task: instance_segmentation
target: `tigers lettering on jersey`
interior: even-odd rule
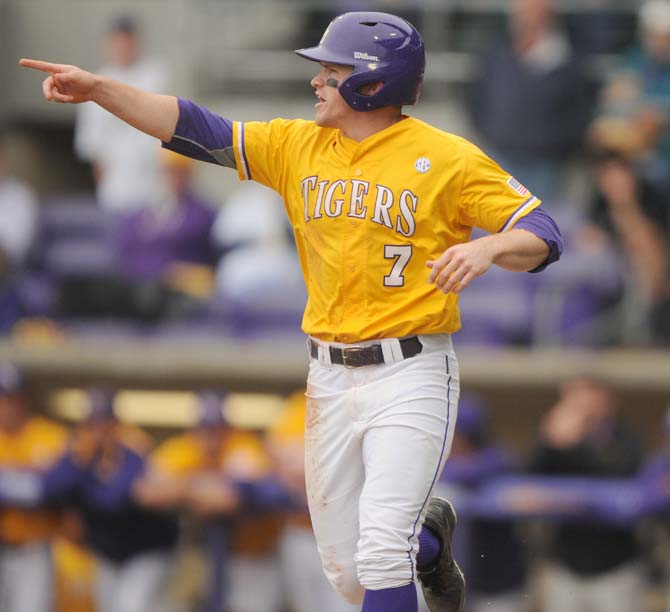
[[[436,259],[450,246],[468,241],[475,225],[491,233],[507,230],[540,204],[539,200],[510,181],[510,175],[468,141],[408,117],[358,143],[345,137],[339,130],[319,127],[312,121],[276,119],[269,122],[233,123],[233,150],[240,180],[251,178],[277,191],[282,197],[293,228],[308,294],[302,327],[306,333],[326,341],[352,343],[374,338],[399,337],[415,334],[451,333],[461,328],[456,294],[445,295],[428,282],[427,261]]]
[[[333,181],[319,180],[319,176],[308,176],[301,181],[302,194],[304,203],[304,221],[308,222],[326,217],[335,218],[346,214],[349,218],[365,219],[394,231],[405,237],[411,237],[417,231],[414,217],[419,201],[418,196],[406,189],[401,192],[396,202],[392,189],[378,184],[372,185],[366,181],[354,179],[347,180],[341,179]]]

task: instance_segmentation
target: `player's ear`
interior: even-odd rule
[[[373,95],[380,91],[384,84],[384,81],[379,81],[370,83],[363,86],[359,89],[359,93],[366,95]]]

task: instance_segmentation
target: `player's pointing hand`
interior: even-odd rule
[[[427,266],[431,269],[428,282],[433,283],[445,294],[450,292],[459,293],[475,278],[485,273],[493,263],[494,253],[486,239],[480,239],[470,242],[456,245],[449,248],[436,260],[427,262]]]
[[[93,90],[97,82],[97,76],[72,65],[59,64],[29,59],[20,59],[21,66],[51,74],[44,81],[42,86],[44,95],[47,100],[62,103],[79,103],[91,100]]]

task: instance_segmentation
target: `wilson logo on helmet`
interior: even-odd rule
[[[373,55],[369,55],[367,52],[355,51],[353,52],[354,59],[360,59],[369,61],[373,61],[377,62],[380,61],[378,57]]]

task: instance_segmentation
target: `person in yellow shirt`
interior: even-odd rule
[[[21,65],[47,73],[42,90],[46,99],[62,103],[94,102],[178,153],[236,170],[240,180],[255,180],[279,192],[292,225],[308,296],[301,328],[307,334],[310,365],[307,385],[306,478],[310,513],[324,569],[334,587],[349,602],[363,604],[362,612],[418,612],[417,579],[432,612],[462,612],[466,582],[450,551],[456,516],[450,502],[432,495],[449,453],[457,415],[459,372],[451,337],[461,327],[457,295],[494,264],[514,272],[539,272],[560,257],[563,242],[554,220],[540,208],[540,199],[472,143],[405,114],[403,107],[418,103],[426,62],[424,43],[416,27],[398,16],[373,11],[344,13],[333,20],[316,47],[296,50],[299,56],[317,64],[310,84],[316,99],[314,120],[276,118],[266,122],[235,122],[191,101],[145,92],[75,66],[23,59]],[[474,227],[482,228],[488,235],[471,240]]]
[[[207,599],[209,608],[219,610],[223,598],[230,612],[278,612],[281,601],[279,567],[275,556],[280,524],[279,518],[266,513],[248,516],[242,497],[234,483],[258,481],[270,475],[270,463],[261,440],[253,433],[234,430],[225,420],[222,410],[223,395],[213,391],[203,391],[197,395],[197,421],[191,429],[166,441],[155,449],[149,458],[147,471],[135,487],[135,497],[141,504],[154,509],[187,509],[203,522],[205,541],[212,571]]]
[[[1,505],[0,510],[0,612],[48,612],[52,605],[52,565],[50,553],[50,541],[58,525],[58,514],[46,509]],[[20,498],[22,490],[28,492],[39,485],[37,479],[48,470],[65,451],[68,431],[45,417],[30,415],[24,377],[21,371],[12,364],[2,363],[0,367],[0,465],[3,490]]]

